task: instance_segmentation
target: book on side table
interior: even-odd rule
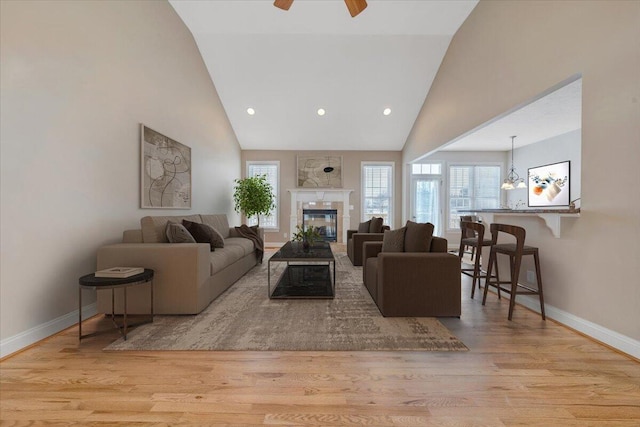
[[[144,268],[140,267],[114,267],[106,269],[100,270],[95,272],[95,277],[100,278],[125,278],[133,276],[144,272]]]

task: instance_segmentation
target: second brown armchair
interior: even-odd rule
[[[375,241],[382,242],[384,230],[389,230],[389,226],[383,225],[382,218],[375,218],[360,224],[358,230],[347,230],[347,253],[349,258],[354,266],[363,266],[363,244],[366,242],[371,242]]]

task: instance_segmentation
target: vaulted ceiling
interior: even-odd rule
[[[369,0],[369,6],[355,18],[351,18],[343,0],[295,0],[289,12],[274,8],[272,0],[244,1],[210,1],[170,0],[171,4],[193,34],[242,149],[309,150],[401,150],[422,106],[452,37],[476,5],[478,0],[425,1]],[[385,108],[392,109],[389,115],[382,115]],[[256,114],[248,115],[247,108],[253,108]],[[321,117],[317,112],[321,107],[326,113]]]

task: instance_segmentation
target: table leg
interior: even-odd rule
[[[79,341],[81,341],[82,337],[82,288],[80,287],[78,288],[79,294],[79,299],[78,297],[79,303],[79,318],[78,327],[79,333],[78,331],[79,337]]]
[[[124,340],[128,339],[127,338],[127,287],[125,286],[123,290],[124,290],[124,297],[123,318],[123,324]]]
[[[154,314],[154,289],[153,280],[150,281],[151,291],[151,310],[150,308],[151,316],[151,322],[153,322]]]
[[[270,269],[270,265],[271,261],[269,259],[268,264],[268,298],[271,298],[270,283],[270,275],[271,277]]]

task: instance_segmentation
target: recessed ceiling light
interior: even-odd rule
[[[387,116],[391,114],[391,110],[390,108],[386,108],[383,110],[383,114],[386,116]]]
[[[248,109],[246,110],[249,115],[253,115],[255,114],[255,110],[253,108],[249,107],[250,108],[246,108]]]
[[[326,112],[325,111],[323,108],[319,108],[317,111],[317,114],[320,116],[324,116]]]

